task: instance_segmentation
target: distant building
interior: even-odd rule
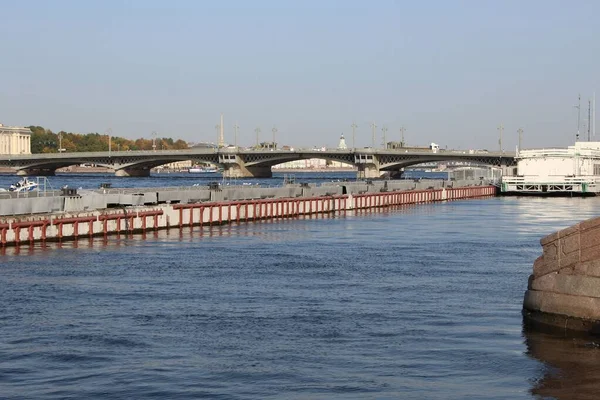
[[[192,162],[191,160],[188,160],[184,161],[179,161],[166,164],[159,166],[166,169],[179,170],[186,170],[192,167]]]
[[[0,155],[14,155],[31,154],[31,130],[25,127],[5,126],[0,123]]]
[[[354,167],[352,165],[344,163],[337,161],[330,161],[323,159],[313,158],[311,159],[304,159],[291,161],[276,165],[271,168],[276,169],[320,169],[335,168],[342,169],[346,168],[351,169]]]

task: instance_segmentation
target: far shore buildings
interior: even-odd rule
[[[0,123],[0,155],[18,155],[31,154],[31,131],[29,128],[12,126],[5,126]]]

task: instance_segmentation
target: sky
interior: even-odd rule
[[[427,145],[433,142],[452,149],[499,149],[500,123],[503,127],[503,148],[513,150],[518,142],[518,128],[523,128],[523,148],[566,146],[574,143],[578,117],[578,97],[581,93],[581,139],[587,139],[588,101],[597,90],[600,103],[600,1],[510,0],[337,1],[225,0],[216,1],[90,0],[0,0],[1,20],[0,29],[0,122],[6,125],[40,125],[56,131],[105,133],[110,126],[114,136],[151,139],[153,130],[160,136],[195,142],[217,140],[216,126],[223,112],[226,142],[234,143],[233,124],[239,125],[238,145],[249,146],[256,142],[255,128],[261,127],[260,141],[272,139],[272,127],[277,127],[277,143],[298,147],[336,146],[342,133],[352,147],[352,122],[356,123],[355,147],[369,146],[372,141],[371,123],[376,123],[376,142],[381,144],[385,125],[387,140],[401,140],[400,128],[404,126],[407,145]]]

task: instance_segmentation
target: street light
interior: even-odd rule
[[[274,127],[272,128],[273,138],[272,149],[275,149],[276,148],[276,144],[274,143],[276,143],[275,138],[276,138],[276,134],[278,131],[276,127]]]
[[[234,144],[237,149],[237,140],[239,125],[238,127],[237,123],[233,125],[234,131]]]
[[[383,148],[386,149],[387,147],[387,143],[386,134],[388,130],[389,129],[385,126],[382,127],[383,137]]]
[[[500,124],[498,128],[499,132],[499,141],[500,153],[503,153],[503,148],[502,144],[503,132],[504,128],[503,124]]]
[[[256,136],[256,148],[260,147],[259,146],[259,135],[261,131],[261,130],[258,126],[255,130]]]
[[[377,127],[377,126],[374,121],[372,124],[371,122],[372,134],[372,147],[374,150],[375,146],[375,130]]]
[[[109,158],[111,155],[111,144],[112,128],[108,128],[106,132],[108,136],[108,146]]]
[[[154,153],[156,150],[156,141],[157,133],[158,132],[154,131],[152,133],[152,146]]]
[[[352,146],[354,151],[356,150],[355,143],[355,131],[358,126],[357,126],[355,122],[353,122],[351,126],[352,128]]]
[[[402,149],[405,145],[404,143],[405,143],[404,135],[405,131],[405,127],[403,125],[400,129],[401,135],[401,145]]]
[[[521,128],[520,127],[517,131],[519,136],[518,137],[518,151],[520,152],[522,149],[522,139],[523,129]]]

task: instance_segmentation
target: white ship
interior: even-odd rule
[[[557,148],[533,150],[522,150],[517,153],[517,176],[502,176],[501,193],[549,195],[596,195],[600,190],[600,142],[576,142],[574,146],[566,148]]]
[[[188,173],[215,173],[219,172],[219,168],[212,166],[203,166],[195,165],[188,169]]]

